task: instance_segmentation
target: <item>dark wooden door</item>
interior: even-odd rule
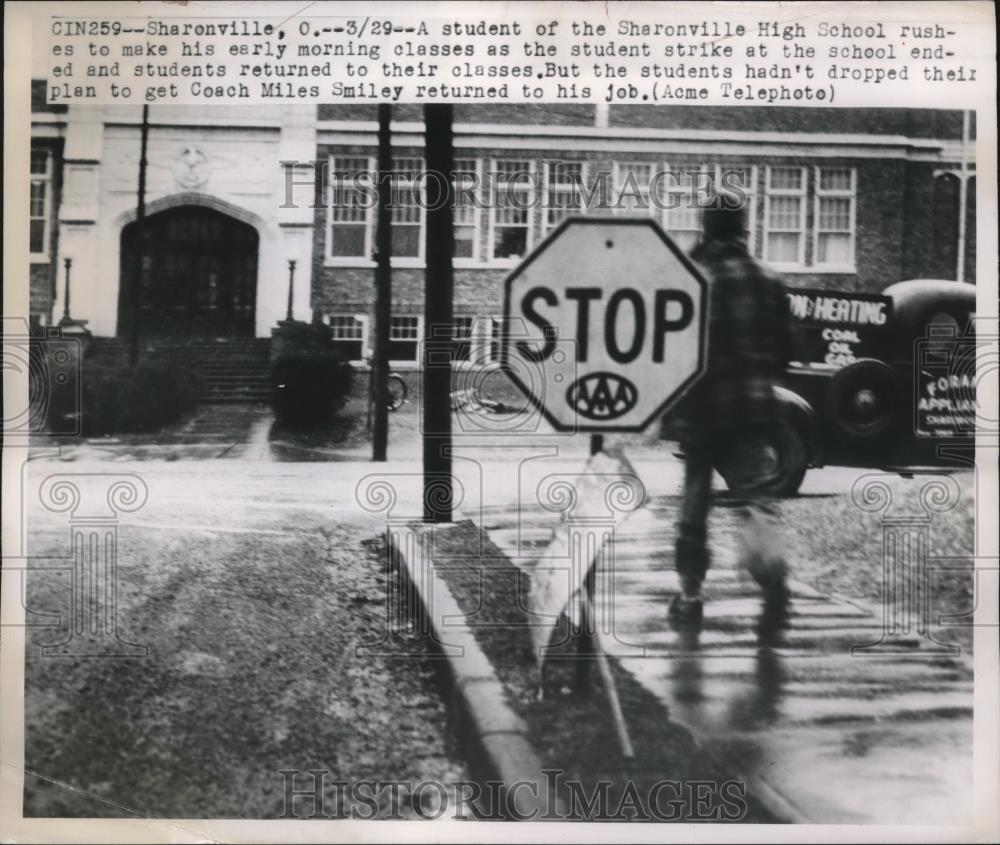
[[[146,219],[145,249],[141,250],[139,227],[134,222],[124,227],[121,238],[122,270],[119,305],[119,334],[129,333],[133,311],[132,295],[139,276],[139,255],[145,253],[145,269],[138,302],[139,333],[143,336],[253,336],[258,254],[258,235],[253,227],[215,210],[198,206],[184,206],[153,214]]]

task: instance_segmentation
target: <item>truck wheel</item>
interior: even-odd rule
[[[808,453],[805,440],[798,429],[786,422],[779,422],[757,436],[748,437],[746,441],[735,444],[733,458],[739,460],[738,450],[749,448],[760,449],[760,454],[754,458],[760,463],[759,472],[760,481],[750,483],[750,490],[766,495],[783,497],[796,495],[808,467]],[[718,469],[730,489],[738,493],[730,461],[724,461]]]
[[[895,371],[884,362],[873,359],[862,359],[839,370],[832,378],[828,390],[828,412],[836,428],[843,437],[853,442],[875,441],[890,434],[898,407],[899,386]]]

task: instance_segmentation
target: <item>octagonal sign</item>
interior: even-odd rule
[[[501,361],[503,369],[559,431],[641,431],[669,408],[702,376],[706,357],[707,284],[697,269],[654,221],[646,219],[568,218],[515,269],[507,279]]]

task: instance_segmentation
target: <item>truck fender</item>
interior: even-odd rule
[[[773,386],[774,393],[778,408],[778,417],[791,425],[802,434],[807,450],[810,464],[814,466],[822,466],[824,461],[818,435],[818,429],[815,410],[808,401],[797,393],[787,388],[779,386]]]

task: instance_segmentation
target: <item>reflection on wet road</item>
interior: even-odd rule
[[[765,624],[758,587],[735,564],[731,509],[718,509],[713,537],[714,563],[706,583],[705,621],[700,632],[674,632],[667,624],[667,605],[679,586],[672,559],[672,528],[676,519],[677,496],[657,496],[615,533],[613,562],[597,580],[598,615],[607,624],[601,635],[606,650],[667,706],[672,719],[688,727],[722,770],[746,781],[749,790],[782,820],[817,823],[967,823],[971,804],[973,678],[966,660],[913,631],[886,644],[882,619],[866,607],[831,597],[793,581],[791,606],[784,624]],[[533,566],[531,545],[543,545],[553,529],[553,519],[499,508],[486,516],[493,540],[524,567]],[[881,538],[873,537],[876,557]]]

